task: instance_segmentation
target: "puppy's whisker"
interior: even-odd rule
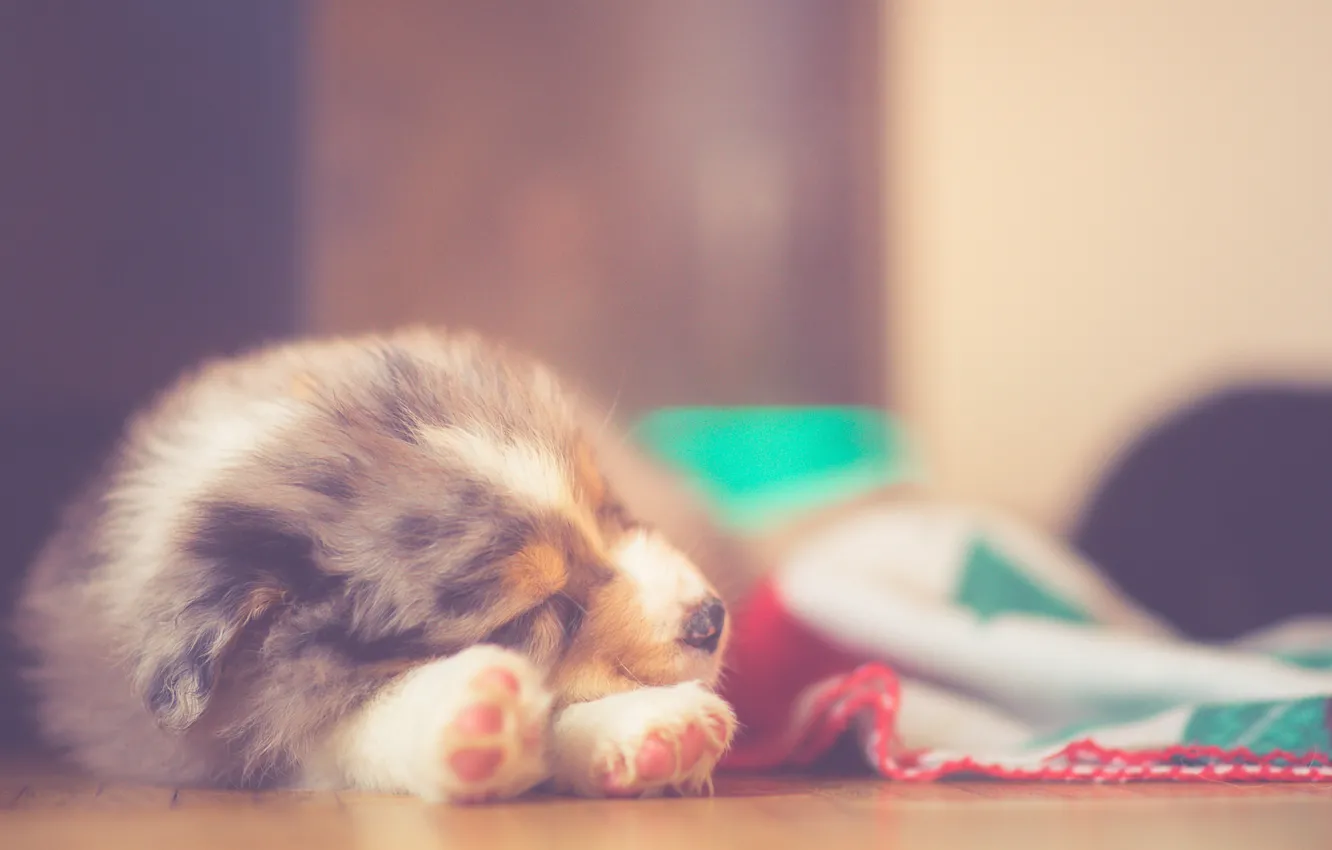
[[[622,370],[615,394],[609,407],[598,434],[598,439],[603,439],[611,425],[626,383],[630,367],[630,363],[627,360]],[[624,438],[628,435],[620,435]]]
[[[604,437],[611,425],[617,408],[620,396],[622,390],[617,390],[617,393],[609,407],[598,432],[597,438],[600,440]]]
[[[584,614],[588,613],[587,609],[575,599],[563,591],[559,591],[557,595],[571,603]]]
[[[641,687],[647,687],[645,683],[643,682],[628,669],[623,663],[619,663],[617,666],[620,673]]]

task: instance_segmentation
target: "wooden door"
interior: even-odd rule
[[[628,410],[670,403],[850,403],[882,400],[879,228],[878,4],[872,0],[474,0],[330,0],[310,5],[306,271],[310,324],[321,330],[352,330],[420,320],[478,327],[545,355]]]

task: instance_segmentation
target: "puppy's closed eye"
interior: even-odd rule
[[[564,593],[559,593],[547,603],[555,613],[561,625],[566,640],[572,640],[581,630],[586,614],[586,608],[571,597]]]
[[[527,611],[492,632],[487,641],[507,648],[518,649],[531,649],[541,629],[543,617],[550,621],[543,606],[538,606]]]
[[[442,582],[436,590],[436,608],[443,615],[450,618],[459,618],[484,610],[490,600],[502,591],[497,578],[485,576],[471,576],[458,579],[449,579]]]
[[[563,593],[557,593],[492,632],[486,641],[509,648],[525,651],[537,657],[552,657],[561,653],[581,630],[586,613],[585,608],[574,599]]]
[[[597,507],[596,514],[598,522],[605,528],[620,531],[630,531],[639,525],[623,505],[612,497],[608,497]]]

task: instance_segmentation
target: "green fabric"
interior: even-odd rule
[[[1080,607],[1039,586],[1025,574],[1022,568],[984,540],[975,540],[968,551],[957,591],[956,601],[977,614],[983,621],[1007,614],[1027,614],[1076,623],[1090,623],[1093,619]]]
[[[1255,752],[1280,751],[1300,755],[1311,752],[1332,753],[1332,743],[1329,739],[1329,700],[1319,697],[1299,700],[1241,703],[1201,706],[1194,711],[1186,727],[1182,743],[1186,745],[1213,746],[1225,749],[1243,747]]]
[[[1296,666],[1311,669],[1332,669],[1332,649],[1312,649],[1308,650],[1293,650],[1275,653],[1274,657]]]
[[[689,476],[709,498],[722,521],[736,528],[751,529],[778,522],[792,515],[859,495],[908,478],[908,455],[898,426],[881,411],[857,407],[703,407],[662,409],[645,417],[634,430],[635,437],[650,453]]]

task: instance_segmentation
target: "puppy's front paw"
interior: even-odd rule
[[[698,683],[691,682],[669,687],[644,688],[569,707],[557,718],[552,746],[552,767],[556,789],[588,796],[653,796],[669,790],[694,795],[710,785],[713,768],[731,742],[735,727],[734,713],[725,701]]]
[[[551,700],[534,665],[520,655],[493,647],[474,647],[454,660],[465,665],[463,691],[450,694],[444,706],[443,721],[438,740],[437,757],[441,772],[438,792],[424,796],[452,802],[480,802],[517,796],[542,781],[547,775],[545,755]]]

